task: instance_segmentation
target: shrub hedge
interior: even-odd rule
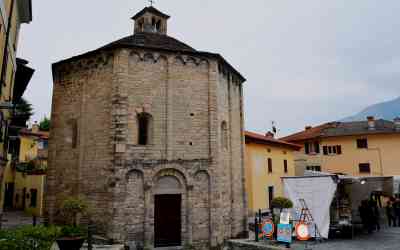
[[[52,227],[36,226],[37,227],[29,226],[25,226],[20,228],[9,230],[0,230],[0,250],[50,250],[53,244],[60,233],[60,229],[56,227]]]

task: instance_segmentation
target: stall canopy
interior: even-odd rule
[[[319,175],[317,176],[291,177],[284,177],[282,178],[285,196],[293,201],[294,207],[293,217],[296,221],[299,218],[302,207],[300,203],[300,199],[304,199],[317,227],[317,229],[321,237],[328,239],[330,222],[330,206],[335,194],[337,187],[336,179],[337,180],[336,175]]]

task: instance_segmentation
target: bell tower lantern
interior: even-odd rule
[[[164,35],[168,34],[167,33],[167,20],[171,17],[167,15],[158,10],[152,6],[145,8],[134,16],[131,18],[135,21],[134,28],[134,33],[142,33],[142,32],[159,34]]]

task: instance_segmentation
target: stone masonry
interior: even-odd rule
[[[246,198],[244,186],[243,115],[243,100],[242,83],[246,80],[218,54],[198,51],[166,35],[168,16],[149,6],[133,17],[136,22],[134,35],[123,39],[91,52],[55,63],[53,67],[54,86],[49,147],[49,166],[45,206],[50,223],[58,220],[58,202],[66,195],[84,195],[91,206],[91,218],[96,224],[99,233],[118,242],[140,246],[154,243],[154,197],[158,194],[181,194],[182,245],[191,244],[198,249],[208,249],[222,246],[225,240],[246,235]],[[139,145],[139,118],[142,113],[148,116],[147,145]]]

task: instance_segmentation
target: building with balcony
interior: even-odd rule
[[[379,119],[377,120],[373,117],[368,117],[366,120],[353,122],[333,122],[327,123],[314,127],[306,127],[304,131],[282,138],[281,139],[288,142],[302,145],[302,150],[295,154],[295,161],[297,174],[300,175],[306,170],[310,170],[349,175],[356,176],[385,176],[400,175],[400,119],[398,118],[393,121]]]
[[[20,30],[22,24],[26,24],[32,22],[32,4],[31,0],[0,0],[0,183],[2,183],[3,174],[8,163],[8,150],[10,127],[14,107],[20,100],[33,74],[34,70],[27,66],[27,61],[16,57]],[[3,199],[0,199],[0,217],[1,217],[3,205],[2,203]],[[0,196],[4,196],[4,190],[0,184]],[[14,134],[16,137],[17,133],[15,130]]]
[[[48,139],[49,133],[45,131],[40,131],[39,127],[36,123],[31,129],[23,129],[19,132],[19,136],[17,140],[19,144],[18,150],[13,154],[9,154],[9,162],[5,170],[3,183],[4,195],[2,198],[4,201],[4,208],[12,210],[22,210],[29,214],[38,216],[42,216],[43,206],[44,188],[46,176],[48,152]]]

